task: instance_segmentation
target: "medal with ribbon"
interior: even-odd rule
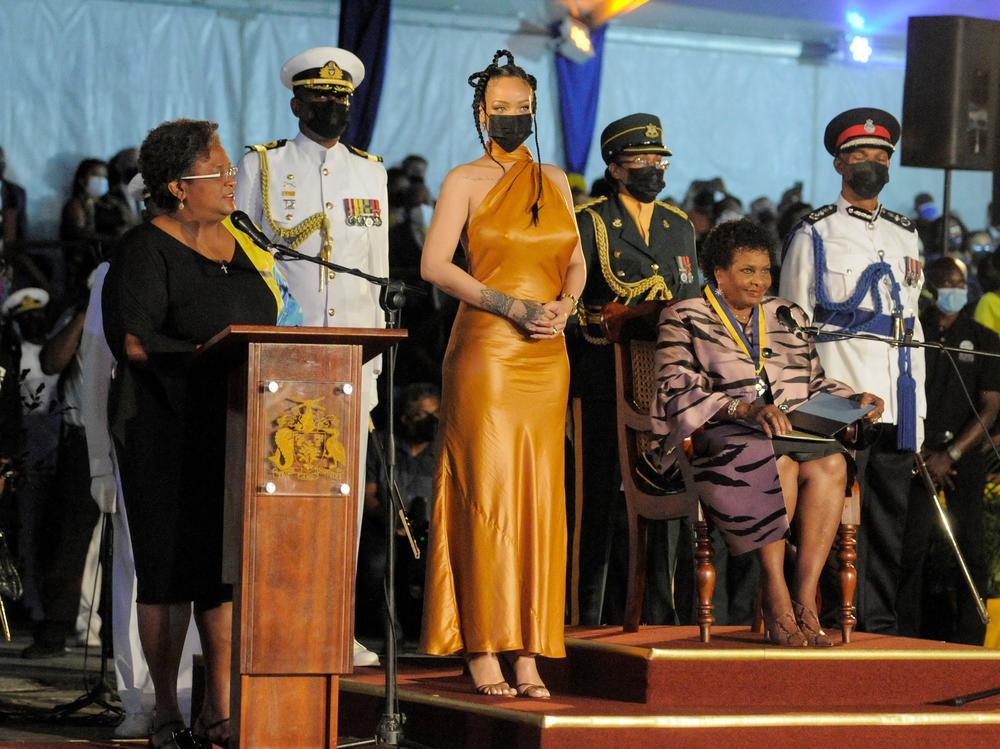
[[[346,224],[350,226],[380,226],[382,223],[380,203],[377,199],[351,198],[344,198],[344,203]]]
[[[766,380],[762,375],[764,364],[764,353],[766,346],[766,335],[763,312],[760,304],[754,306],[749,324],[750,336],[745,333],[744,326],[736,318],[722,297],[714,292],[710,285],[705,285],[704,293],[709,303],[717,314],[730,337],[738,344],[754,366],[755,378],[755,390],[758,396],[763,396],[768,388]]]
[[[922,264],[919,259],[908,256],[904,258],[905,262],[905,271],[904,280],[907,286],[914,287],[919,286],[922,273]]]
[[[678,267],[678,271],[681,283],[691,283],[695,280],[690,257],[686,255],[681,255],[676,257],[676,262]]]

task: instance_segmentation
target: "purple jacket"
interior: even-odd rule
[[[737,555],[783,538],[789,531],[772,442],[760,431],[736,422],[711,422],[712,417],[736,397],[749,404],[756,400],[754,364],[729,334],[705,297],[682,300],[665,309],[661,315],[655,360],[658,389],[651,411],[655,432],[664,436],[664,448],[676,447],[691,435],[695,453],[691,463],[697,492],[714,523],[723,532],[731,552]],[[764,367],[776,406],[790,411],[820,391],[848,397],[854,392],[841,382],[826,377],[812,341],[799,339],[776,321],[776,309],[786,304],[799,324],[808,323],[802,310],[787,300],[771,296],[763,301],[766,338]]]

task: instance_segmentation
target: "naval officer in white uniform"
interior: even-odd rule
[[[353,92],[364,78],[364,64],[351,52],[334,47],[311,48],[287,61],[281,68],[281,82],[294,93],[289,105],[299,124],[299,133],[292,139],[250,146],[239,164],[235,203],[274,241],[303,252],[380,277],[388,276],[387,174],[380,158],[339,142],[348,123]],[[385,318],[379,304],[379,288],[362,279],[343,273],[336,273],[304,261],[279,261],[292,293],[301,306],[305,326],[384,328]],[[369,411],[377,404],[376,379],[382,366],[380,357],[364,365],[361,392],[362,406],[359,470],[352,487],[358,500],[357,513],[359,532],[364,494]],[[354,641],[354,665],[378,665],[377,656]]]

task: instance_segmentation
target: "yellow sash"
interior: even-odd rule
[[[757,360],[755,361],[742,329],[737,329],[733,322],[734,318],[728,308],[723,306],[715,295],[710,286],[706,285],[704,289],[705,296],[719,317],[723,325],[732,339],[738,344],[755,367],[755,374],[759,375],[764,366],[764,358],[763,353],[766,346],[766,332],[762,305],[756,305],[757,321],[757,337],[758,343]]]

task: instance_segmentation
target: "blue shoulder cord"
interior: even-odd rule
[[[884,311],[877,285],[884,276],[890,280],[890,293],[894,307],[892,317],[902,320],[901,288],[892,271],[891,266],[883,260],[871,264],[860,274],[853,294],[844,301],[836,302],[829,298],[825,284],[826,257],[823,241],[816,228],[812,227],[815,273],[815,290],[818,306],[833,312],[855,312],[867,294],[871,295],[874,313],[867,321],[840,328],[840,332],[851,333],[867,332],[874,326]],[[897,380],[897,450],[916,451],[916,384],[912,374],[910,347],[898,346],[899,374]],[[816,336],[817,343],[838,340],[836,335],[826,336],[821,334]]]

